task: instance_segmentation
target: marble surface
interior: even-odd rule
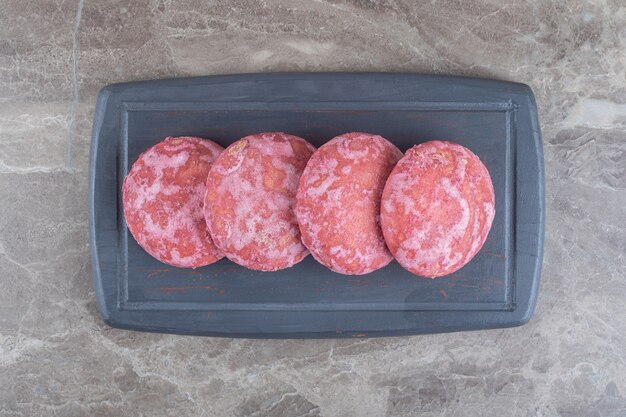
[[[626,416],[626,10],[623,0],[564,1],[452,0],[413,2],[406,0],[285,0],[185,1],[5,0],[0,7],[0,366],[0,416],[156,416],[528,416]],[[545,260],[537,311],[529,324],[520,328],[453,334],[365,340],[275,341],[216,339],[133,333],[109,328],[101,322],[96,309],[87,241],[86,177],[91,124],[97,90],[111,82],[164,77],[250,72],[325,71],[399,71],[480,76],[529,83],[536,93],[545,147],[547,206]]]

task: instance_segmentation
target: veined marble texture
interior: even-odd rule
[[[421,1],[395,0],[236,0],[232,1],[116,0],[4,0],[0,5],[0,359],[0,416],[415,416],[507,416],[626,417],[626,3],[622,0],[564,1],[463,0]],[[276,71],[391,71],[468,75],[529,83],[536,95],[545,149],[547,213],[545,258],[537,309],[529,324],[519,328],[438,335],[360,340],[233,340],[135,333],[104,326],[96,309],[87,236],[87,178],[88,150],[96,92],[112,82],[183,76]]]

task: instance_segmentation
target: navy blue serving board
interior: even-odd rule
[[[470,78],[384,73],[294,73],[290,74],[249,74],[138,82],[106,86],[99,94],[93,127],[89,181],[89,217],[93,274],[99,308],[104,321],[113,327],[158,332],[229,337],[288,338],[359,337],[418,334],[517,326],[529,321],[536,303],[543,253],[544,215],[544,182],[542,144],[532,89],[523,84]],[[225,147],[242,136],[265,131],[282,131],[301,136],[317,147],[342,132],[363,131],[382,135],[404,151],[415,144],[434,139],[452,140],[469,148],[480,157],[491,173],[496,195],[496,216],[485,246],[469,264],[452,275],[432,280],[411,275],[395,262],[378,271],[362,276],[344,276],[330,271],[309,257],[292,268],[276,272],[250,271],[227,260],[195,270],[175,268],[161,263],[143,251],[128,232],[121,204],[121,185],[126,172],[141,152],[168,136],[190,135],[213,139]]]

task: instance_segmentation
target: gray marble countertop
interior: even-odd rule
[[[158,416],[526,416],[626,416],[626,6],[622,0],[580,2],[489,0],[411,2],[406,0],[289,0],[183,1],[8,0],[0,6],[0,362],[0,416]],[[87,171],[91,124],[97,90],[111,82],[179,76],[272,71],[397,71],[478,76],[528,83],[535,91],[544,139],[547,206],[545,260],[537,310],[529,324],[520,328],[439,335],[362,340],[268,341],[199,338],[136,333],[108,328],[99,318],[92,286],[87,231]]]

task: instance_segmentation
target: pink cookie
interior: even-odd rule
[[[400,150],[381,136],[364,133],[347,133],[333,139],[318,149],[310,159],[300,180],[297,196],[296,213],[304,244],[318,261],[332,270],[341,274],[357,275],[369,273],[385,266],[393,259],[385,244],[379,222],[380,200],[387,177],[402,154]]]
[[[208,233],[203,214],[203,199],[206,192],[206,180],[211,164],[222,151],[222,147],[212,141],[193,137],[169,137],[141,154],[130,170],[124,181],[123,188],[123,203],[125,219],[131,233],[141,247],[158,260],[172,266],[195,268],[213,263],[222,258],[223,254],[217,249]]]
[[[492,224],[495,212],[495,199],[493,187],[489,173],[478,157],[465,147],[454,143],[442,141],[429,141],[409,149],[390,174],[383,192],[381,207],[381,225],[387,245],[396,259],[404,268],[417,275],[433,278],[449,274],[461,268],[473,258],[484,244]]]
[[[216,245],[234,262],[251,269],[266,271],[273,271],[293,266],[309,254],[301,241],[300,234],[294,212],[296,190],[301,173],[315,148],[302,138],[284,133],[263,133],[245,137],[230,145],[215,161],[208,175],[204,211],[207,224]]]

